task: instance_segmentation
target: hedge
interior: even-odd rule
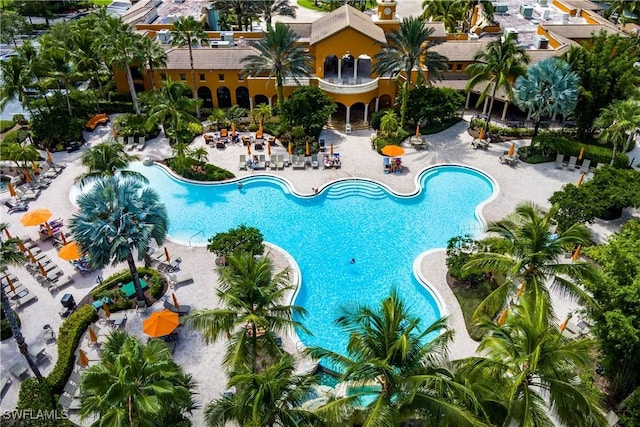
[[[14,424],[7,422],[7,425],[17,425],[31,427],[50,427],[71,426],[75,425],[68,420],[62,418],[64,414],[58,406],[56,400],[56,394],[47,380],[39,381],[35,378],[29,378],[22,383],[20,388],[17,409],[19,411],[29,411],[33,417],[25,417],[18,422]],[[37,414],[45,414],[49,411],[56,411],[59,419],[49,419],[45,416],[37,417]]]
[[[15,124],[13,120],[0,120],[0,132],[4,133],[5,132],[11,129],[15,126]]]
[[[118,283],[124,284],[130,282],[132,278],[130,271],[126,269],[122,271],[114,274],[105,279],[102,284],[94,289],[91,293],[91,295],[95,301],[107,296],[111,298],[112,302],[108,307],[114,311],[132,308],[132,301],[125,298],[123,293],[115,287]],[[155,298],[162,296],[162,291],[165,279],[157,270],[144,267],[138,269],[139,277],[143,277],[148,276],[149,292]],[[124,298],[125,304],[120,301],[118,297],[119,293]]]
[[[384,146],[389,145],[401,145],[403,141],[409,137],[412,133],[404,129],[399,129],[395,136],[390,136],[386,137],[380,136],[375,137],[373,141],[379,154],[382,154],[381,151]]]
[[[610,164],[612,155],[612,149],[606,146],[596,145],[591,145],[570,139],[565,136],[545,132],[536,136],[531,143],[535,146],[540,145],[555,148],[555,152],[564,154],[566,156],[578,156],[582,148],[584,148],[583,158],[591,160],[591,164],[601,163]],[[626,168],[629,164],[629,157],[624,153],[617,152],[614,166],[620,168]]]
[[[176,162],[176,158],[166,159],[166,162],[170,169],[182,177],[193,180],[206,182],[227,180],[236,177],[232,172],[209,163],[199,161],[187,158],[184,163]]]

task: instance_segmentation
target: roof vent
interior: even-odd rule
[[[545,37],[540,35],[535,35],[534,38],[534,47],[537,49],[547,49],[549,44],[549,40]]]

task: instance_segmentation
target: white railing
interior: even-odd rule
[[[341,84],[336,82],[332,83],[326,80],[318,79],[318,84],[319,88],[327,92],[339,94],[356,94],[365,93],[374,90],[378,88],[379,80],[378,78],[362,83],[358,84],[351,84],[355,82],[353,80],[349,80],[349,84]]]
[[[283,81],[283,86],[295,86],[293,87],[302,86],[309,86],[312,79],[315,80],[315,78],[304,77],[302,78],[298,78],[296,83],[296,80],[292,78],[285,78]],[[275,77],[271,78],[267,77],[252,77],[250,76],[246,79],[253,80],[262,80],[266,81],[271,80],[275,86],[276,81]]]

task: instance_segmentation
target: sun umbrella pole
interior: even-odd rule
[[[131,250],[129,247],[129,251],[127,259],[128,264],[132,277],[132,279],[136,293],[136,298],[140,307],[141,303],[146,303],[146,298],[145,300],[144,292],[141,286],[136,264]]]
[[[17,322],[14,311],[11,307],[3,286],[0,290],[1,306],[5,314],[14,338],[21,352],[25,358],[35,377],[40,381],[42,380],[42,375],[33,359],[29,353],[28,348]]]

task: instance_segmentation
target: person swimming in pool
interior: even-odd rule
[[[355,258],[353,258],[349,261],[351,265],[352,264],[355,264],[356,260],[355,262]]]

